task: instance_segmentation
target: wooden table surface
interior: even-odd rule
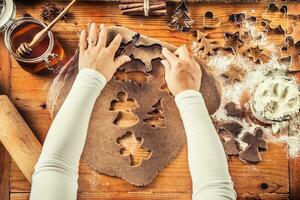
[[[255,165],[245,164],[235,157],[229,159],[230,170],[239,199],[296,199],[300,200],[300,159],[289,159],[286,145],[282,143],[269,143],[269,151],[262,153],[263,162]],[[80,167],[79,190],[78,196],[80,200],[121,199],[191,199],[192,187],[187,162],[187,150],[185,146],[179,155],[170,165],[160,172],[155,181],[146,187],[135,187],[120,179],[98,174],[82,163]],[[169,18],[175,7],[176,3],[168,3],[168,16],[164,17],[152,18],[121,16],[116,2],[80,2],[71,10],[74,14],[74,22],[59,22],[54,29],[55,35],[63,45],[68,57],[74,52],[78,41],[78,32],[86,27],[89,22],[103,23],[113,25],[122,25],[154,38],[177,45],[186,44],[190,45],[193,38],[190,33],[181,33],[171,30],[167,25]],[[3,34],[0,34],[0,86],[3,93],[8,94],[39,140],[43,141],[51,124],[51,120],[47,110],[42,105],[46,102],[48,89],[54,76],[38,76],[27,73],[20,68],[14,59],[9,56],[3,43]],[[195,21],[195,27],[200,27],[204,12],[210,10],[225,23],[221,28],[211,30],[211,36],[215,38],[222,38],[224,30],[234,32],[234,28],[230,23],[226,23],[230,14],[238,12],[246,12],[260,17],[262,12],[266,10],[267,4],[263,3],[208,4],[192,3],[190,7],[192,17]],[[13,161],[9,157],[1,145],[0,148],[0,200],[24,200],[29,198],[30,186]],[[40,18],[41,2],[32,3],[17,1],[17,17],[21,17],[26,12],[36,18]],[[271,37],[274,42],[278,44],[283,40],[282,36],[276,35]],[[66,4],[62,1],[57,4]]]

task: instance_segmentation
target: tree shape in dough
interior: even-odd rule
[[[157,103],[152,106],[153,110],[147,113],[150,117],[145,119],[144,118],[144,122],[152,126],[153,127],[165,127],[165,117],[163,115],[162,100],[163,99],[159,99]]]
[[[162,81],[164,82],[161,84],[159,89],[164,92],[166,92],[172,96],[171,92],[168,87],[166,81]]]
[[[120,154],[123,156],[128,157],[129,155],[130,159],[130,166],[134,166],[132,167],[139,166],[142,162],[143,160],[147,160],[150,158],[152,151],[144,149],[141,146],[143,142],[142,138],[138,137],[136,137],[132,132],[128,132],[125,134],[117,139],[117,143],[123,147],[120,150]]]
[[[134,99],[130,98],[128,98],[128,95],[124,92],[119,92],[117,95],[117,99],[112,101],[110,106],[110,110],[113,112],[118,112],[118,114],[114,121],[112,122],[116,125],[122,127],[129,127],[135,125],[137,122],[138,124],[139,119],[135,114],[130,111],[133,109],[139,108],[138,107],[138,105]]]

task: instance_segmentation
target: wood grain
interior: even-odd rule
[[[3,200],[9,200],[10,182],[9,184],[10,178],[9,179],[10,170],[10,160],[9,155],[2,144],[0,144],[0,199]]]
[[[0,95],[3,94],[9,94],[10,90],[10,61],[8,52],[4,47],[3,34],[0,34]],[[7,152],[4,147],[0,141],[0,199],[3,200],[9,200],[9,184],[10,164],[10,158]]]
[[[18,165],[28,181],[31,183],[31,178],[33,173],[34,167],[39,157],[42,147],[22,117],[16,109],[12,103],[6,95],[0,95],[0,140],[9,153],[13,159]]]
[[[289,163],[290,165],[290,200],[299,200],[300,198],[300,159],[299,157],[297,158],[291,158]]]
[[[117,200],[135,200],[139,199],[146,200],[153,200],[170,199],[185,200],[189,200],[191,199],[189,194],[185,193],[148,193],[142,194],[143,196],[141,199],[140,196],[142,195],[138,194],[129,192],[126,192],[122,193],[91,193],[93,194],[87,193],[79,193],[78,196],[78,200],[102,200],[106,199]],[[263,200],[289,200],[288,195],[284,194],[262,194],[258,196],[250,195],[252,194],[248,194],[238,198],[238,200],[252,200],[256,199]],[[14,193],[10,195],[11,200],[28,200],[29,198],[29,194],[19,193]]]
[[[10,59],[9,54],[6,48],[5,49],[4,38],[4,34],[0,33],[0,47],[1,45],[0,52],[0,94],[6,94],[8,95],[10,91]]]
[[[94,200],[105,199],[191,199],[192,187],[187,162],[187,150],[185,146],[179,155],[168,167],[161,171],[153,183],[146,187],[141,188],[133,186],[120,179],[99,174],[95,172],[82,162],[80,166],[79,195],[80,200],[90,199]],[[68,57],[73,53],[77,45],[79,31],[86,28],[91,21],[113,25],[122,25],[149,36],[175,45],[190,44],[193,38],[190,33],[180,33],[170,29],[167,25],[170,16],[177,4],[168,3],[168,16],[156,18],[121,16],[117,3],[93,2],[79,2],[72,8],[75,18],[73,22],[59,22],[54,29],[55,35],[63,45]],[[236,158],[230,158],[229,162],[230,172],[240,199],[288,199],[291,185],[291,196],[299,192],[299,160],[294,160],[289,174],[289,162],[286,145],[282,143],[269,143],[269,151],[262,153],[263,161],[256,165],[245,164]],[[13,59],[11,65],[11,95],[13,101],[40,141],[44,140],[51,122],[47,109],[42,106],[46,101],[47,93],[53,77],[49,76],[34,76],[23,71]],[[223,31],[235,32],[236,30],[232,24],[228,22],[228,16],[233,13],[244,12],[259,16],[266,10],[267,3],[255,2],[257,3],[221,4],[202,4],[198,3],[190,4],[191,15],[195,22],[194,27],[201,27],[205,11],[212,10],[216,16],[222,20],[223,24],[221,28],[209,30],[211,37],[223,41]],[[10,171],[10,188],[12,200],[26,200],[31,187],[13,161]],[[18,2],[17,7],[19,17],[28,12],[35,18],[39,18],[41,2],[29,6]],[[273,34],[269,37],[275,43],[280,45],[284,36]],[[289,182],[289,175],[296,176],[290,180],[294,182]],[[66,3],[59,2],[58,4],[65,5]]]

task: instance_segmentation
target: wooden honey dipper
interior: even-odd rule
[[[68,5],[50,24],[34,36],[34,37],[30,43],[24,42],[26,43],[23,43],[17,48],[16,53],[20,58],[24,57],[24,55],[27,55],[31,53],[32,52],[32,48],[36,46],[45,36],[48,32],[56,23],[71,7],[76,1],[77,0],[72,0]]]

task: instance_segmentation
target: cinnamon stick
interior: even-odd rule
[[[120,9],[122,14],[127,15],[145,15],[145,11],[144,9],[145,3],[144,5],[144,0],[121,0],[121,4],[119,6]],[[166,1],[162,0],[150,0],[149,11],[149,15],[157,15],[161,16],[162,15],[166,15]]]
[[[166,15],[166,9],[162,9],[164,10],[157,10],[149,12],[149,15],[152,16],[162,16]],[[129,15],[144,15],[144,11],[134,12],[130,11],[130,12],[125,11],[121,11],[122,14]]]
[[[144,7],[142,6],[138,7],[136,7],[128,9],[122,9],[124,10],[120,9],[124,12],[129,12],[127,13],[136,12],[143,11],[144,13]],[[160,4],[162,5],[151,5],[149,8],[149,12],[156,10],[158,10],[165,9],[166,7],[166,5],[164,4]]]
[[[121,4],[135,3],[144,3],[144,0],[121,0]]]
[[[138,3],[144,3],[144,0],[121,0],[121,2],[119,3],[123,4]],[[157,3],[165,3],[165,1],[163,0],[151,0],[150,3],[150,4]]]
[[[144,12],[144,7],[142,6],[143,7],[139,7],[128,9],[122,10],[122,12],[129,13],[140,12]],[[162,4],[163,5],[154,5],[149,7],[149,12],[157,10],[161,10],[166,8],[166,5]]]
[[[124,10],[132,8],[142,7],[145,5],[142,3],[133,3],[131,4],[120,4],[119,7],[121,10]]]
[[[144,5],[144,3],[132,3],[130,4],[120,4],[119,7],[121,10],[124,10],[132,8],[143,7]],[[163,2],[159,3],[151,3],[150,6],[154,6],[165,5],[167,5]]]

